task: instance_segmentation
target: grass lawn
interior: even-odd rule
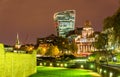
[[[29,77],[100,77],[99,75],[91,71],[82,69],[72,69],[57,67],[44,67],[41,66],[37,67],[37,73],[32,75],[32,76]],[[94,75],[95,75],[95,76],[91,76]],[[96,75],[97,75],[98,76],[96,76]]]

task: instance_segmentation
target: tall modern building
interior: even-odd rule
[[[57,35],[62,37],[66,37],[66,35],[67,35],[69,31],[74,30],[75,26],[75,10],[65,10],[67,11],[58,12],[54,14],[54,20],[57,31]]]

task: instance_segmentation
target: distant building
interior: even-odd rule
[[[42,48],[47,49],[51,46],[57,46],[60,51],[60,53],[62,53],[67,50],[66,46],[68,43],[67,38],[59,37],[52,34],[53,35],[51,35],[47,37],[41,38],[37,38],[37,47],[41,47]]]
[[[47,45],[45,44],[49,45],[47,44],[51,45],[55,43],[54,42],[56,39],[58,37],[53,34],[50,35],[50,36],[42,38],[37,38],[37,46],[42,45]]]
[[[93,42],[95,42],[94,28],[93,30],[92,25],[90,21],[86,21],[80,35],[78,35],[75,39],[75,43],[77,44],[78,48],[78,52],[76,53],[86,55],[89,55],[90,52],[91,54],[91,52],[96,50],[97,49],[93,46]],[[87,54],[87,53],[88,53],[88,54]]]
[[[57,35],[62,37],[66,37],[66,35],[67,35],[69,31],[74,30],[75,24],[75,10],[65,10],[67,11],[58,12],[54,14],[54,20],[57,31]]]
[[[4,50],[8,52],[13,52],[14,48],[13,47],[8,45],[4,45]]]
[[[70,43],[74,42],[73,41],[77,36],[82,34],[82,32],[83,28],[77,28],[79,27],[75,28],[75,30],[69,31],[69,32],[66,36],[69,42]]]
[[[17,34],[16,42],[15,45],[15,49],[19,49],[21,46],[19,39],[19,35]]]

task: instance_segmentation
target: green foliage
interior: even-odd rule
[[[118,54],[116,56],[118,61],[120,62],[120,53],[116,53]]]
[[[69,44],[68,39],[67,38],[57,37],[57,39],[55,40],[53,45],[58,47],[58,48],[61,52],[62,50],[64,54],[64,51],[68,50],[66,51],[72,51],[73,53],[77,51],[77,49],[78,49],[76,44],[74,43]],[[50,52],[46,53],[49,54],[50,54]],[[47,50],[50,51],[50,49]]]
[[[89,54],[88,60],[92,62],[95,61],[96,55],[97,54],[91,54],[90,56]]]
[[[49,47],[46,53],[46,55],[51,56],[57,56],[59,54],[59,50],[57,46],[53,46],[53,45]]]
[[[52,56],[52,52],[53,46],[51,46],[46,50],[48,51],[44,54],[48,56]]]
[[[59,47],[57,48],[61,51],[62,51],[68,48],[68,42],[67,38],[58,37],[54,42],[54,45]]]
[[[60,59],[64,61],[65,59],[67,61],[68,60],[77,58],[73,55],[71,54],[64,54],[60,56]]]
[[[54,46],[53,49],[53,56],[57,56],[59,54],[59,50],[57,46]]]
[[[73,52],[71,53],[76,53],[78,49],[77,44],[73,43],[72,42],[69,46],[69,50]]]
[[[115,33],[114,36],[115,34],[115,40],[118,40],[119,44],[120,42],[120,6],[118,9],[114,14],[114,15],[111,16],[106,18],[105,20],[104,18],[104,27],[103,25],[104,30],[106,30],[110,28],[114,28],[113,29]]]
[[[100,34],[99,35],[97,40],[94,44],[94,46],[98,49],[105,49],[105,45],[106,46],[108,42],[108,38],[107,34],[102,33]]]
[[[104,24],[103,29],[105,30],[113,27],[114,23],[113,21],[113,17],[108,17],[104,19],[104,21],[103,26]]]
[[[47,49],[44,47],[38,47],[37,50],[37,54],[44,55],[45,55]]]

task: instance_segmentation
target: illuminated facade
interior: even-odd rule
[[[94,32],[93,28],[90,26],[92,26],[90,21],[86,21],[84,25],[83,29],[80,36],[79,34],[75,39],[75,43],[77,44],[78,48],[78,54],[84,53],[88,53],[94,51],[95,49],[92,43],[95,42],[95,38],[93,34]]]
[[[75,10],[65,10],[67,11],[58,12],[54,14],[54,18],[55,24],[57,31],[57,35],[62,37],[66,37],[66,35],[67,35],[69,31],[74,30],[75,24]]]

